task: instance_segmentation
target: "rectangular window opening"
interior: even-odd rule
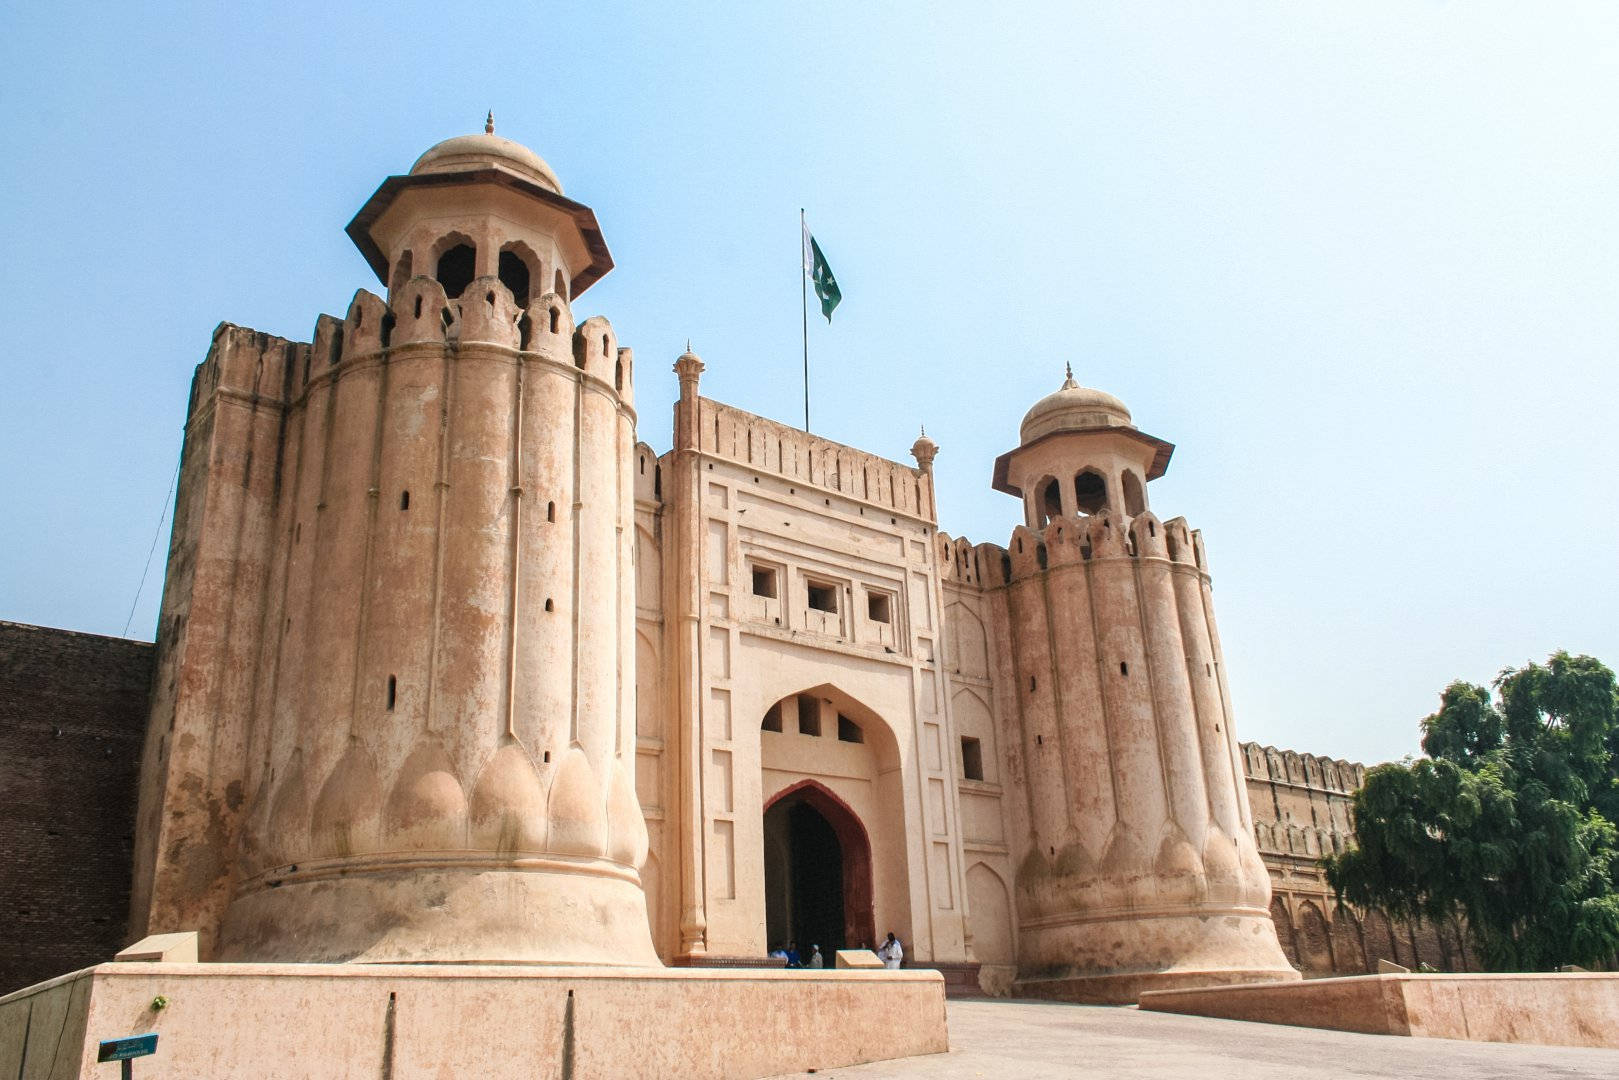
[[[963,736],[961,742],[963,777],[969,780],[980,781],[984,779],[981,745],[979,739]]]
[[[821,736],[820,709],[820,700],[811,695],[798,695],[798,727],[800,734],[817,737]]]
[[[838,589],[836,585],[811,581],[807,582],[808,606],[812,609],[835,614],[838,610]]]
[[[779,733],[783,731],[783,720],[781,703],[777,702],[768,709],[761,725],[761,730]]]
[[[888,594],[875,592],[868,592],[867,596],[868,606],[868,617],[873,622],[887,624],[891,622],[891,601]]]
[[[838,739],[843,742],[854,743],[864,743],[863,732],[859,725],[844,715],[838,714]]]
[[[772,568],[755,565],[751,567],[752,591],[754,595],[769,598],[774,598],[778,597],[777,576],[776,571]]]

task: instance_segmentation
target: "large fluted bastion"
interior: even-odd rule
[[[1268,911],[1271,883],[1257,851],[1230,708],[1201,537],[1181,517],[1164,523],[1147,508],[1146,483],[1164,474],[1173,446],[1137,430],[1119,399],[1078,385],[1070,375],[1061,389],[1035,405],[1023,423],[1021,446],[996,461],[995,487],[1023,498],[1026,514],[1007,548],[936,538],[944,585],[987,615],[995,684],[1013,689],[1003,699],[1000,746],[1008,785],[1020,795],[1005,801],[1014,861],[1019,993],[1081,1000],[1132,1001],[1142,988],[1296,978],[1279,947]]]
[[[569,298],[612,265],[589,210],[568,200],[539,158],[489,134],[452,140],[454,153],[428,152],[410,175],[389,177],[349,227],[390,294],[357,293],[343,321],[322,316],[308,345],[222,324],[194,382],[160,639],[163,644],[143,786],[135,904],[137,930],[201,929],[206,956],[245,961],[655,964],[638,870],[647,853],[646,825],[634,790],[633,359],[600,317],[575,327]]]

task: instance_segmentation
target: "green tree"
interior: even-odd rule
[[[1423,759],[1373,768],[1353,800],[1354,848],[1322,860],[1339,901],[1382,910],[1396,918],[1439,922],[1460,913],[1480,960],[1492,970],[1544,970],[1561,964],[1597,964],[1619,952],[1619,770],[1619,697],[1613,672],[1593,658],[1557,652],[1546,664],[1502,671],[1493,689],[1456,681],[1443,691],[1439,711],[1423,721]]]

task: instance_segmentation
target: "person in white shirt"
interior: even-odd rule
[[[818,944],[812,944],[812,951],[806,966],[811,969],[820,969],[824,967],[824,959],[820,950]]]
[[[886,941],[878,947],[877,954],[878,958],[884,961],[885,968],[899,970],[904,955],[902,945],[893,932],[889,932]]]

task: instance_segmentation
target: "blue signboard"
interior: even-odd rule
[[[99,1042],[98,1062],[122,1061],[155,1053],[158,1036],[156,1032],[118,1039],[104,1040]]]

